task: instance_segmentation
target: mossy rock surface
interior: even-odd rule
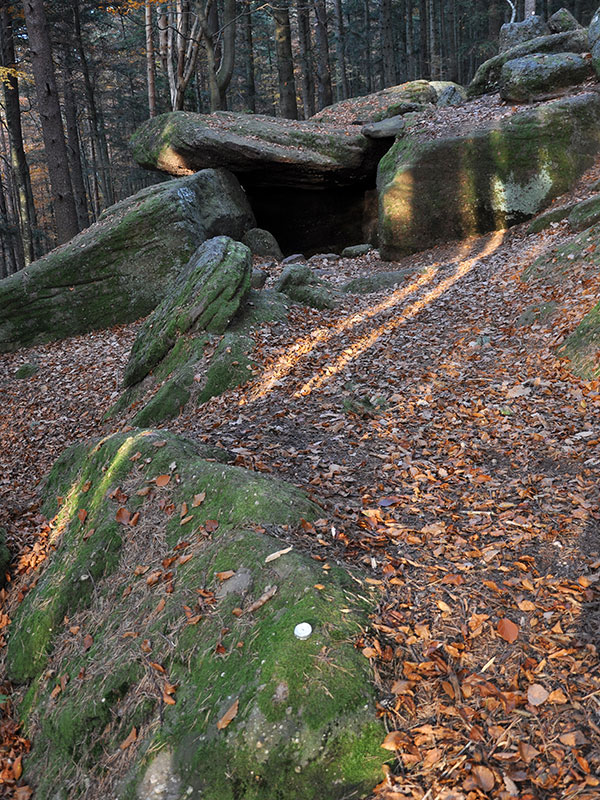
[[[600,193],[591,197],[586,200],[576,204],[569,213],[568,218],[569,223],[574,230],[580,231],[585,229],[600,222]]]
[[[554,316],[558,309],[557,304],[553,301],[534,304],[521,313],[517,321],[518,326],[529,327],[535,324],[543,324],[547,322]]]
[[[279,245],[273,234],[266,230],[259,228],[253,228],[246,232],[242,239],[243,243],[249,247],[252,254],[261,257],[272,258],[278,261],[283,260],[283,254]]]
[[[295,302],[322,310],[336,308],[339,302],[338,292],[321,279],[305,264],[290,264],[284,270],[274,287],[275,291],[283,293]]]
[[[571,13],[569,10],[563,7],[551,15],[548,20],[548,27],[552,33],[559,33],[569,31],[577,30],[583,27]]]
[[[597,379],[600,375],[600,302],[587,313],[575,329],[567,338],[557,352],[558,355],[569,360],[572,371],[577,375],[585,379]]]
[[[535,15],[518,22],[512,22],[506,23],[501,26],[499,40],[499,51],[503,52],[523,43],[550,33],[550,29],[540,16]]]
[[[206,332],[193,330],[176,336],[171,347],[165,350],[161,360],[156,362],[152,372],[136,384],[125,387],[122,394],[108,414],[109,418],[135,409],[133,423],[140,427],[155,425],[178,416],[185,407],[198,406],[229,389],[246,383],[252,373],[252,355],[255,345],[255,330],[266,323],[277,324],[286,323],[289,300],[284,294],[269,290],[257,291],[250,290],[244,308],[231,323],[224,335],[220,336]],[[142,363],[147,351],[141,347],[136,349]],[[243,246],[235,242],[237,248]],[[147,397],[155,389],[155,393]]]
[[[230,112],[218,112],[208,115],[179,111],[160,115],[144,123],[132,137],[131,144],[134,157],[141,166],[179,175],[210,167],[225,167],[243,178],[245,186],[348,186],[373,174],[381,150],[358,132],[350,133],[345,129],[271,117]]]
[[[22,270],[0,282],[0,352],[40,342],[53,340],[138,319],[151,311],[161,300],[167,287],[203,240],[222,234],[238,238],[256,223],[243,190],[234,177],[224,170],[205,170],[187,178],[169,181],[148,188],[106,210],[97,222],[68,242]]]
[[[557,247],[552,247],[542,254],[527,267],[522,276],[524,280],[550,285],[561,282],[576,266],[594,275],[600,267],[600,224],[596,224],[582,231]]]
[[[550,102],[458,137],[430,140],[414,135],[407,135],[395,143],[380,163],[378,174],[379,208],[379,244],[382,257],[391,259],[430,247],[436,243],[503,228],[527,220],[548,206],[554,198],[569,190],[593,160],[600,148],[600,96],[593,92]]]
[[[538,233],[547,228],[555,222],[559,222],[567,218],[575,206],[577,202],[572,202],[565,205],[554,208],[536,217],[529,225],[527,229],[527,234],[533,234]]]
[[[342,118],[344,125],[348,122],[365,124],[371,122],[376,122],[384,118],[413,111],[421,110],[437,101],[438,94],[435,87],[436,82],[432,82],[425,80],[415,80],[391,87],[366,95],[347,99],[336,103],[323,109],[312,117],[310,121],[334,124]]]
[[[479,66],[467,90],[468,96],[472,97],[498,90],[502,68],[506,62],[532,54],[559,53],[584,53],[589,51],[589,43],[587,30],[583,29],[536,37],[517,45],[489,59]]]
[[[173,800],[297,797],[338,798],[366,794],[381,777],[383,728],[376,718],[367,661],[353,645],[366,621],[365,592],[338,567],[326,573],[294,548],[268,561],[267,556],[291,546],[247,526],[315,518],[321,511],[292,486],[241,469],[207,461],[192,443],[161,431],[135,430],[65,452],[46,484],[46,514],[57,511],[56,492],[64,498],[54,522],[55,546],[10,626],[7,665],[12,680],[31,682],[19,710],[26,730],[33,738],[33,751],[25,763],[25,775],[40,797],[141,799],[149,796],[159,774],[171,788]],[[301,622],[310,623],[313,632],[305,641],[295,637],[294,628]],[[128,749],[120,747],[130,737]]]
[[[15,373],[15,379],[27,379],[32,377],[39,372],[39,364],[32,362],[26,362],[19,367]]]
[[[126,388],[137,383],[149,374],[174,346],[178,339],[191,331],[222,334],[243,304],[249,291],[252,265],[250,250],[244,245],[224,236],[209,240],[200,246],[173,284],[166,297],[144,323],[135,340],[124,375],[123,383]]]
[[[350,281],[342,287],[342,291],[346,293],[359,294],[367,294],[384,290],[395,286],[404,282],[409,275],[414,275],[415,271],[411,269],[403,269],[405,270],[389,271],[361,276]]]
[[[507,101],[525,102],[538,95],[550,92],[563,87],[571,86],[581,83],[592,74],[592,66],[589,59],[574,53],[559,53],[555,54],[536,54],[525,56],[506,62],[502,68],[500,78],[500,96]]]

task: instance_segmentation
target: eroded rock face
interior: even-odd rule
[[[501,53],[530,40],[550,33],[550,29],[540,16],[535,15],[527,19],[519,22],[503,24],[500,30],[499,45],[499,49]]]
[[[437,103],[438,93],[434,83],[426,80],[415,80],[391,87],[363,96],[344,100],[323,109],[312,117],[311,121],[336,124],[341,117],[356,124],[360,123],[365,124],[379,121],[385,118],[423,109],[429,105]]]
[[[553,33],[558,33],[580,29],[583,27],[571,13],[569,10],[563,7],[554,13],[548,20],[548,28]]]
[[[206,170],[186,178],[169,181],[146,189],[106,210],[97,222],[70,241],[19,272],[0,282],[0,352],[43,341],[49,341],[137,319],[152,310],[161,300],[167,287],[203,241],[220,234],[241,238],[245,231],[255,225],[254,217],[245,194],[232,174],[224,170]]]
[[[131,386],[144,378],[165,356],[173,347],[179,338],[191,331],[222,334],[244,302],[249,291],[252,265],[250,251],[246,246],[227,237],[217,237],[206,242],[197,250],[172,286],[167,296],[148,318],[136,337],[124,375],[124,386]]]
[[[133,430],[69,449],[56,464],[48,480],[44,510],[51,517],[58,511],[56,546],[15,615],[9,635],[8,669],[12,679],[31,684],[19,711],[35,741],[26,765],[27,780],[40,797],[54,797],[57,787],[68,786],[80,796],[155,800],[298,797],[322,800],[324,786],[330,799],[366,795],[381,778],[381,765],[387,754],[380,747],[386,732],[376,718],[368,661],[353,645],[369,612],[346,573],[334,568],[325,574],[311,559],[291,550],[270,561],[267,557],[287,545],[251,528],[315,519],[323,512],[291,485],[213,460],[215,455],[165,431]],[[304,641],[293,635],[296,624],[309,621],[313,633]],[[119,747],[130,736],[127,752]],[[57,494],[65,499],[57,509]]]
[[[584,53],[589,51],[588,33],[584,28],[572,31],[537,37],[511,48],[488,60],[479,66],[471,83],[468,88],[468,95],[472,97],[498,90],[501,72],[504,64],[508,61],[532,54],[559,53]]]
[[[502,68],[500,78],[500,96],[507,101],[525,102],[538,95],[583,82],[592,74],[592,67],[589,59],[574,53],[561,53],[557,54],[535,54],[507,61]]]
[[[548,206],[553,199],[568,190],[593,160],[600,147],[600,98],[595,92],[551,102],[461,137],[430,140],[408,135],[398,140],[380,164],[378,179],[379,195],[379,240],[382,257],[392,258],[429,247],[433,244],[505,227],[527,219]]]
[[[363,181],[372,175],[382,151],[358,132],[354,133],[309,122],[294,122],[286,119],[229,112],[217,112],[211,116],[184,112],[173,112],[161,115],[144,123],[132,138],[133,156],[141,166],[179,175],[210,167],[225,167],[233,172],[248,186],[277,186],[312,187],[345,186]]]

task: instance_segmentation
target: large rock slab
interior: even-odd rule
[[[486,61],[479,66],[471,83],[468,88],[468,95],[472,97],[498,90],[502,68],[507,61],[533,54],[556,53],[584,53],[589,51],[589,44],[588,35],[585,29],[584,29],[537,37],[516,46]]]
[[[559,53],[555,54],[534,54],[507,61],[502,68],[500,78],[500,96],[507,101],[526,102],[538,95],[554,91],[560,88],[576,85],[587,79],[593,71],[590,59],[576,53]]]
[[[173,180],[148,188],[106,210],[98,221],[73,239],[22,270],[0,282],[0,352],[39,342],[53,340],[137,319],[152,310],[162,299],[165,289],[188,261],[191,255],[204,240],[220,234],[241,238],[244,232],[255,225],[253,214],[243,191],[234,176],[224,170],[205,170],[187,178]]]
[[[540,16],[534,15],[522,21],[503,24],[500,30],[499,43],[499,50],[501,53],[523,43],[550,33],[550,29]]]
[[[336,125],[342,119],[353,124],[375,122],[385,118],[420,110],[436,103],[439,95],[449,84],[449,82],[432,82],[422,79],[404,83],[362,96],[350,98],[336,103],[323,109],[312,117],[311,121],[326,123]]]
[[[553,199],[568,190],[593,160],[600,147],[600,97],[594,92],[548,103],[455,138],[439,138],[432,140],[416,136],[407,136],[397,141],[381,162],[378,175],[379,203],[379,240],[382,257],[391,258],[427,248],[437,243],[505,227],[526,220],[548,206]]]
[[[266,800],[281,796],[321,800],[325,786],[331,800],[366,795],[381,776],[383,727],[376,719],[368,661],[354,645],[366,620],[367,606],[347,574],[336,567],[326,572],[289,544],[260,532],[260,526],[315,519],[321,510],[289,484],[216,461],[214,452],[199,451],[192,443],[162,431],[134,430],[68,450],[52,471],[46,487],[45,514],[54,516],[54,547],[12,620],[6,665],[13,681],[30,683],[18,711],[34,747],[24,763],[24,776],[40,797],[84,796],[88,797],[229,800],[244,797]],[[309,623],[313,632],[304,640],[293,633],[298,623]]]
[[[219,112],[209,115],[173,111],[145,122],[132,137],[131,144],[134,157],[141,166],[180,175],[209,167],[225,167],[243,179],[244,185],[261,186],[347,186],[364,180],[372,175],[382,151],[373,141],[354,131],[308,122],[299,122],[278,118],[229,112]]]

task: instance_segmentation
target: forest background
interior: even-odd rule
[[[0,279],[14,273],[96,220],[104,208],[163,178],[136,167],[128,152],[128,138],[147,117],[176,109],[205,113],[221,109],[305,119],[335,102],[420,78],[468,83],[479,63],[495,54],[500,26],[511,18],[511,4],[504,0],[274,0],[270,3],[259,0],[116,0],[113,4],[95,0],[26,0],[23,4],[0,1]],[[565,4],[582,24],[588,25],[598,0],[538,0],[536,11],[546,18]],[[523,19],[525,0],[517,0],[516,19]]]

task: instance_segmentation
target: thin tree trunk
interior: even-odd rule
[[[147,86],[149,115],[151,118],[156,116],[156,92],[155,69],[155,58],[152,25],[152,8],[150,0],[145,0],[144,8],[145,16],[146,65]]]
[[[23,264],[28,264],[36,258],[37,252],[35,239],[36,215],[31,185],[30,174],[24,148],[23,135],[21,122],[18,78],[14,75],[8,73],[2,83],[6,121],[9,136],[11,165],[18,199],[20,232],[23,254]],[[14,68],[16,64],[11,16],[8,0],[0,0],[0,66]]]
[[[411,80],[416,78],[415,44],[414,39],[413,12],[413,0],[407,0],[406,8],[405,27],[406,52],[407,62],[407,78]]]
[[[384,87],[392,86],[397,83],[393,32],[392,9],[392,4],[391,0],[382,0],[380,20],[380,33],[382,45],[382,81]]]
[[[337,84],[337,99],[340,100],[346,99],[350,94],[349,89],[345,58],[346,49],[344,24],[342,10],[341,0],[334,0],[334,11],[335,33],[336,55],[338,79]]]
[[[535,15],[536,5],[535,0],[524,0],[524,19],[526,19],[534,15]]]
[[[314,82],[312,60],[312,49],[310,31],[310,23],[309,8],[307,4],[307,0],[296,0],[296,5],[298,24],[299,56],[299,62],[301,77],[301,89],[304,118],[307,119],[312,116],[315,112]]]
[[[244,97],[246,109],[252,113],[256,113],[256,94],[255,73],[254,52],[252,22],[252,12],[250,4],[248,9],[245,13],[243,30],[244,36]]]
[[[326,11],[325,0],[314,0],[315,18],[316,16],[315,29],[315,34],[317,54],[317,71],[318,101],[319,109],[329,106],[333,103],[333,99],[329,53],[329,49],[327,27],[327,15]]]
[[[32,59],[32,64],[42,128],[48,170],[52,191],[54,211],[58,242],[63,243],[72,238],[78,231],[77,217],[68,166],[67,152],[56,85],[48,27],[43,0],[26,0],[23,5]]]
[[[68,157],[79,229],[81,230],[89,225],[89,219],[86,193],[83,178],[79,137],[77,122],[77,110],[72,86],[73,82],[72,66],[70,62],[69,46],[65,47],[63,63],[64,75],[63,89],[65,118],[66,124]]]
[[[371,21],[369,0],[364,0],[363,5],[365,36],[365,46],[366,84],[366,89],[367,93],[371,93],[373,90],[373,72],[371,48]]]
[[[279,95],[279,110],[282,117],[293,119],[297,119],[298,115],[292,50],[291,43],[291,30],[287,0],[276,0],[277,5],[271,5],[271,13],[275,26],[275,39],[277,58],[277,64]]]
[[[428,42],[428,21],[427,10],[428,0],[419,0],[419,48],[420,78],[426,78],[430,77]]]

